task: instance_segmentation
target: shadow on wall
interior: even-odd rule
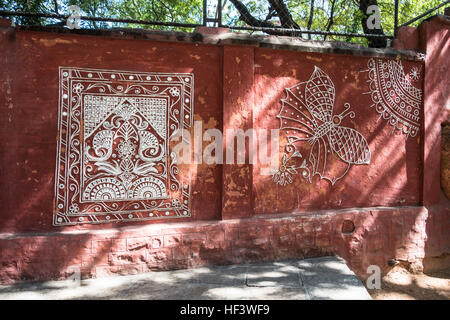
[[[391,135],[392,127],[384,120],[368,105],[353,105],[355,111],[365,115],[358,118],[358,124],[350,119],[345,119],[343,124],[362,131],[366,128],[370,128],[370,133],[363,133],[372,151],[371,165],[351,166],[347,176],[333,186],[324,180],[319,180],[316,175],[312,180],[312,184],[302,179],[300,174],[294,175],[294,183],[283,187],[273,184],[271,177],[253,177],[256,190],[253,196],[254,205],[261,214],[279,212],[283,213],[322,209],[339,209],[347,207],[389,206],[420,205],[420,200],[422,168],[420,150],[420,138],[409,138],[397,131]],[[260,76],[255,86],[263,88],[272,88],[277,94],[270,94],[270,90],[264,91],[263,105],[258,107],[258,111],[254,112],[254,124],[261,128],[272,127],[273,123],[267,120],[271,118],[276,119],[279,107],[273,115],[273,106],[279,102],[280,94],[285,87],[292,86],[294,78],[281,77],[276,79]],[[335,88],[348,99],[360,93],[361,88],[356,92],[353,84],[344,84]],[[343,106],[335,103],[334,114],[338,114],[343,111]],[[307,69],[313,69],[312,63]],[[284,203],[280,203],[279,199],[283,199]],[[304,153],[305,159],[309,153]],[[367,117],[367,113],[374,114]]]
[[[325,216],[304,221],[298,230],[288,228],[285,245],[281,233],[285,225],[276,225],[276,221],[264,238],[247,234],[256,218],[234,222],[230,228],[237,230],[234,238],[222,240],[221,244],[213,245],[205,237],[184,241],[186,235],[179,236],[184,240],[175,246],[167,247],[160,241],[159,245],[152,244],[153,238],[144,239],[124,233],[128,227],[118,224],[112,225],[112,229],[105,237],[98,229],[85,232],[69,227],[60,229],[61,233],[28,236],[19,234],[0,239],[2,251],[0,257],[0,281],[67,278],[70,266],[80,266],[83,279],[116,273],[129,274],[168,268],[165,260],[177,260],[174,256],[181,257],[170,268],[183,268],[212,263],[226,264],[262,260],[274,260],[289,257],[305,257],[335,253],[341,255],[361,279],[367,277],[365,271],[370,264],[378,264],[385,273],[389,268],[386,261],[393,259],[416,262],[429,255],[438,255],[445,247],[449,252],[449,200],[442,196],[440,204],[426,207],[429,212],[417,210],[411,216],[399,211],[391,215],[392,211],[366,210],[365,214],[350,210],[348,214]],[[404,185],[396,185],[396,191],[389,196],[391,200],[395,199],[408,188],[408,180],[420,178],[416,171],[416,162],[406,161],[398,151],[404,142],[403,136],[394,136],[396,142],[392,139],[382,146],[378,145],[375,157],[379,154],[391,155],[392,164],[384,175],[372,180],[371,188],[358,191],[358,203],[363,203],[377,190],[397,179],[398,175],[406,174]],[[16,217],[7,223],[13,224],[26,218],[26,213],[34,209],[33,205],[43,199],[46,188],[41,188],[21,207],[22,217]],[[381,120],[371,135],[365,137],[371,145],[387,124]],[[345,234],[341,232],[344,221],[349,219],[355,224],[355,230]],[[53,184],[53,171],[42,180],[46,184]],[[148,280],[147,288],[154,288],[160,285],[156,280]],[[265,109],[279,98],[275,95],[267,99]],[[438,105],[442,100],[438,91],[431,95]],[[364,127],[374,120],[368,117],[359,126]],[[125,295],[131,291],[122,288],[118,291]],[[183,287],[183,279],[178,279],[177,287]],[[312,201],[320,200],[322,196],[317,193]],[[255,118],[256,123],[261,122],[262,113]],[[429,121],[440,121],[438,115]],[[406,166],[406,173],[399,170]],[[409,139],[406,144],[416,142]],[[307,233],[307,225],[312,231]],[[222,232],[228,231],[224,225]],[[194,257],[196,262],[188,261]],[[406,153],[405,159],[410,159]],[[186,285],[191,281],[185,280]]]

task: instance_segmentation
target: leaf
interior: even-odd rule
[[[109,163],[104,161],[102,162],[95,162],[95,164],[98,168],[99,171],[104,171],[111,174],[116,175],[120,174],[122,171],[119,167],[115,167]]]
[[[158,173],[158,171],[155,167],[154,169],[155,164],[153,163],[148,163],[150,164],[145,164],[141,166],[137,167],[134,168],[133,173],[140,175],[143,175],[151,172],[154,173]]]

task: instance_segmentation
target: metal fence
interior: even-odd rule
[[[416,17],[406,17],[408,20],[399,26],[399,11],[409,3],[407,1],[391,0],[392,11],[382,13],[393,16],[394,20],[392,33],[386,32],[376,32],[364,33],[360,25],[352,31],[342,31],[342,25],[340,30],[333,30],[336,26],[333,21],[333,16],[336,11],[336,6],[344,4],[352,5],[358,10],[357,5],[358,1],[345,1],[329,0],[279,1],[273,0],[261,1],[239,0],[218,0],[217,9],[216,19],[207,21],[214,21],[214,25],[226,27],[234,30],[259,31],[266,33],[280,35],[298,36],[302,37],[306,35],[311,40],[311,35],[324,36],[323,40],[328,36],[337,36],[349,38],[356,37],[372,37],[391,38],[395,37],[399,27],[406,26],[425,18],[440,11],[444,12],[444,6],[448,5],[450,1],[443,1],[439,4],[434,6],[428,6],[424,12]],[[314,10],[319,10],[321,14],[319,18],[325,19],[327,23],[322,23],[322,28],[313,29],[313,21],[316,19],[314,15]],[[303,4],[301,12],[295,9]],[[298,21],[304,22],[301,26]],[[386,6],[386,0],[382,2]],[[304,5],[309,3],[309,7]]]
[[[416,17],[407,17],[409,20],[399,25],[399,11],[406,1],[393,0],[391,4],[393,8],[394,24],[391,33],[385,31],[364,33],[360,25],[354,25],[352,29],[342,24],[338,25],[333,21],[333,15],[337,5],[348,3],[354,7],[359,3],[355,0],[349,0],[338,2],[338,0],[266,0],[262,1],[248,0],[202,0],[190,1],[189,7],[185,8],[183,12],[176,12],[177,8],[171,8],[162,1],[154,1],[148,0],[148,7],[138,9],[148,13],[153,19],[146,20],[133,18],[133,10],[139,10],[131,8],[128,13],[122,8],[116,8],[119,16],[130,16],[130,18],[99,17],[99,12],[94,12],[82,7],[82,13],[88,13],[77,18],[84,23],[80,27],[87,28],[99,28],[95,23],[101,23],[99,27],[104,28],[124,27],[131,28],[141,27],[157,29],[189,31],[198,26],[225,27],[235,30],[252,33],[256,32],[268,34],[292,36],[319,40],[344,38],[348,41],[353,38],[393,38],[396,34],[398,28],[415,23],[437,12],[443,12],[445,6],[449,4],[450,0],[444,1],[438,5],[427,10]],[[0,16],[39,19],[40,25],[64,25],[67,20],[71,18],[71,14],[60,14],[59,10],[68,12],[66,7],[58,7],[56,0],[54,9],[44,8],[54,12],[34,12],[15,10],[0,10]],[[319,26],[316,30],[313,26]]]

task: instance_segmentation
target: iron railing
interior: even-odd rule
[[[109,18],[83,16],[80,16],[79,19],[83,21],[109,22],[118,23],[136,24],[143,25],[147,25],[162,26],[171,27],[194,28],[199,26],[203,26],[205,24],[180,23],[176,22],[172,22],[152,21],[131,19],[115,18],[107,17]],[[27,17],[44,18],[61,19],[66,20],[72,15],[53,14],[35,13],[29,12],[7,11],[0,11],[0,16],[16,16]]]
[[[180,28],[194,28],[200,26],[225,27],[234,30],[239,30],[252,32],[257,31],[274,34],[294,36],[311,35],[332,36],[371,38],[380,38],[393,39],[397,34],[398,28],[409,25],[423,18],[450,3],[450,0],[444,1],[439,5],[400,25],[398,21],[399,5],[399,0],[394,0],[394,31],[393,35],[385,34],[371,34],[348,32],[336,32],[328,30],[306,30],[299,28],[290,15],[289,11],[284,12],[284,16],[277,11],[278,18],[285,24],[280,26],[271,24],[266,18],[259,25],[253,21],[252,25],[247,24],[243,25],[231,24],[223,23],[223,15],[224,5],[228,0],[203,0],[202,16],[198,23],[167,22],[163,21],[151,21],[134,19],[114,18],[110,17],[106,18],[101,17],[81,16],[78,18],[83,21],[121,23],[139,25],[145,25]],[[13,16],[56,19],[67,20],[71,15],[16,11],[0,10],[0,16],[4,16],[9,17]],[[244,22],[254,18],[249,11],[249,16],[241,15],[239,19]],[[230,0],[235,7],[242,1]],[[273,13],[269,12],[268,17]]]
[[[448,1],[445,1],[441,4],[429,10],[414,18],[399,26],[400,27],[408,26],[409,25],[421,19],[439,9],[446,5],[450,4],[450,0],[446,0]]]

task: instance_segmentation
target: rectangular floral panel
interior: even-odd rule
[[[194,80],[193,74],[139,72],[60,67],[59,76],[59,124],[55,188],[55,204],[54,225],[69,225],[83,223],[100,223],[116,221],[127,221],[190,216],[190,181],[187,175],[180,175],[175,152],[171,152],[170,137],[192,125]]]

